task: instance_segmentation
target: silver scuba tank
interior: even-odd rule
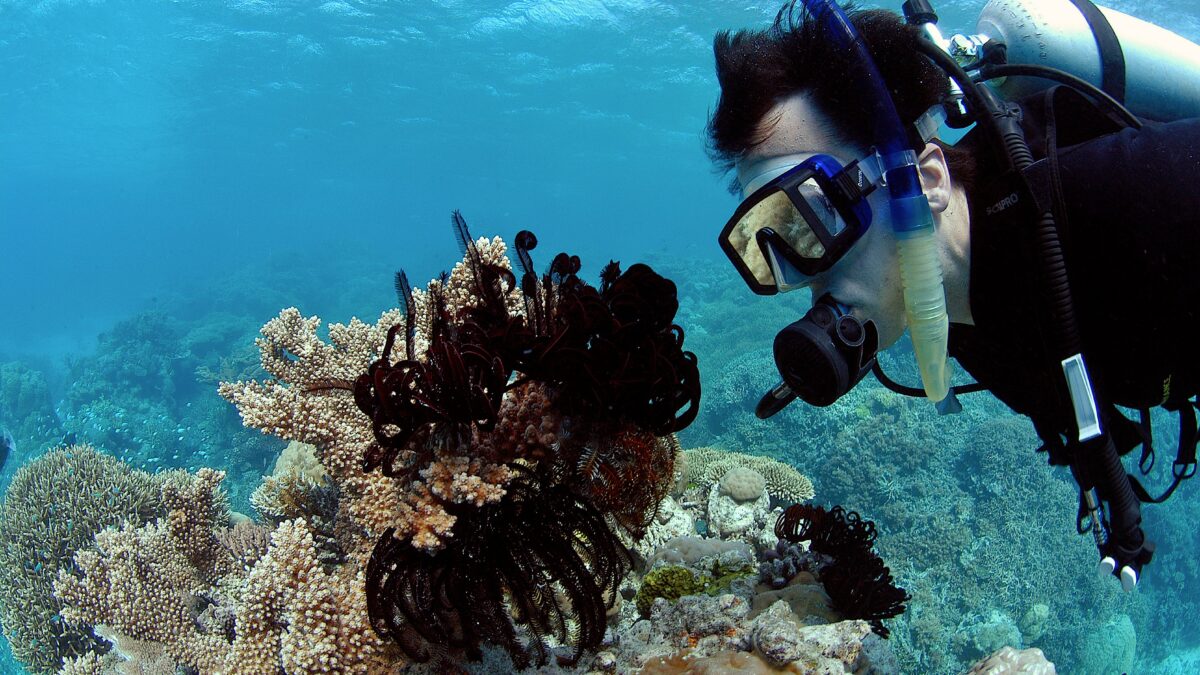
[[[1099,8],[1117,37],[1125,66],[1125,105],[1137,116],[1162,121],[1200,116],[1200,46],[1164,28],[1108,8]],[[1101,87],[1102,59],[1093,31],[1081,11],[1069,0],[992,0],[983,9],[977,24],[979,34],[1004,42],[1007,46],[1007,63],[1042,65],[1065,71]],[[1030,77],[1008,77],[995,87],[1004,98],[1014,98],[1031,94],[1052,84],[1049,80]]]

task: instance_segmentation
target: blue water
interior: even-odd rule
[[[193,378],[196,367],[218,368],[220,355],[249,346],[258,326],[288,304],[332,321],[374,317],[395,303],[389,277],[400,266],[415,280],[429,279],[459,257],[448,223],[451,209],[461,209],[477,236],[536,230],[545,256],[564,248],[582,256],[593,276],[606,260],[656,259],[682,273],[701,269],[706,278],[680,283],[696,307],[695,326],[718,338],[724,326],[705,324],[703,304],[713,299],[710,283],[738,283],[717,262],[714,236],[735,204],[703,153],[703,127],[717,96],[711,53],[712,35],[720,29],[766,25],[778,9],[778,2],[715,0],[330,1],[208,0],[153,2],[87,0],[0,0],[0,360],[39,371],[58,420],[33,423],[2,476],[67,432],[119,445],[108,450],[146,467],[221,465],[249,481],[279,448],[251,437],[241,458],[206,441],[237,425],[231,412],[195,412],[212,389]],[[156,384],[142,383],[118,404],[82,391],[81,378],[104,379],[139,352],[123,339],[150,312],[188,348],[162,358],[172,398],[155,400]],[[1108,3],[1200,41],[1200,8],[1188,0]],[[1182,580],[1200,581],[1190,557],[1194,539],[1171,576],[1158,561],[1155,600],[1170,603]],[[937,3],[946,33],[969,29],[983,1]],[[130,429],[120,422],[135,401],[151,401],[137,413],[163,422]],[[1179,650],[1197,645],[1195,629],[1173,624],[1169,639]],[[172,429],[179,429],[179,449],[148,461]],[[1183,522],[1185,505],[1154,511]],[[1176,501],[1197,501],[1187,489]],[[207,325],[215,337],[196,336]]]

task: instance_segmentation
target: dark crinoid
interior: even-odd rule
[[[382,354],[352,385],[356,406],[371,418],[375,441],[366,455],[365,469],[419,482],[424,469],[448,454],[511,470],[514,474],[497,499],[473,504],[448,500],[443,492],[425,491],[453,520],[452,531],[434,546],[419,546],[389,531],[378,542],[368,565],[368,610],[377,633],[396,641],[413,660],[426,661],[435,656],[479,658],[485,642],[506,647],[518,665],[546,662],[550,637],[573,649],[568,662],[600,644],[607,611],[632,561],[611,523],[639,538],[672,481],[676,449],[662,438],[689,425],[698,410],[700,383],[695,355],[683,350],[683,330],[673,323],[678,306],[675,284],[641,264],[622,271],[615,261],[604,268],[598,289],[579,280],[580,259],[563,253],[556,256],[545,274],[536,274],[530,253],[538,243],[531,232],[520,232],[514,242],[522,274],[519,281],[507,266],[489,261],[476,246],[457,211],[451,219],[465,259],[452,303],[447,278],[431,286],[421,311],[422,351],[418,353],[416,302],[404,274],[396,278],[406,321],[389,332]],[[461,302],[462,279],[467,277],[471,302]],[[403,334],[404,354],[393,354]]]
[[[874,522],[862,519],[855,511],[848,512],[838,505],[829,511],[819,506],[797,504],[788,508],[776,522],[775,533],[779,538],[795,543],[809,540],[811,550],[831,557],[832,561],[820,568],[819,577],[836,610],[845,618],[867,620],[876,633],[885,638],[890,634],[882,623],[883,619],[894,617],[904,612],[906,602],[911,599],[907,592],[896,586],[890,571],[872,547],[876,537]]]
[[[451,321],[442,295],[433,295],[434,330],[425,359],[418,359],[415,353],[415,315],[412,290],[403,271],[397,275],[397,288],[406,322],[390,328],[382,354],[353,385],[356,405],[372,419],[376,442],[367,455],[364,468],[368,470],[381,466],[385,475],[395,475],[420,463],[411,457],[404,467],[396,467],[397,457],[406,450],[413,455],[413,449],[430,451],[438,445],[448,446],[460,443],[469,437],[473,426],[482,430],[489,430],[496,422],[500,402],[512,372],[489,343],[487,334],[474,325],[459,326]],[[391,362],[397,334],[405,330],[406,357],[395,364]]]
[[[600,288],[591,287],[579,279],[580,259],[562,253],[555,257],[548,273],[538,278],[528,252],[538,244],[532,232],[520,232],[515,242],[523,274],[521,282],[526,307],[527,327],[533,338],[519,351],[517,368],[527,377],[555,382],[560,386],[561,404],[566,412],[592,412],[607,420],[624,419],[649,432],[664,436],[690,425],[697,413],[700,393],[699,376],[695,355],[682,349],[683,330],[673,322],[678,306],[675,284],[643,264],[634,264],[622,273],[618,264],[612,261],[602,270]]]
[[[509,495],[504,501],[477,509],[464,509],[455,527],[454,543],[433,556],[393,537],[391,530],[381,537],[367,567],[368,611],[377,633],[394,639],[414,660],[427,661],[436,656],[433,649],[462,650],[471,660],[479,660],[483,642],[506,647],[518,668],[548,660],[544,637],[551,636],[574,651],[563,663],[574,663],[584,649],[598,644],[606,627],[606,612],[632,562],[628,552],[607,525],[601,513],[567,487],[518,464],[518,476],[508,485]]]
[[[482,260],[459,213],[454,212],[453,223],[473,279],[476,304],[456,316],[439,290],[431,291],[431,333],[427,355],[414,354],[415,315],[412,291],[403,272],[397,274],[397,289],[406,319],[390,331],[382,354],[353,385],[357,406],[372,419],[376,441],[366,460],[366,470],[381,466],[388,476],[405,470],[395,462],[404,455],[408,467],[420,464],[421,448],[456,445],[467,441],[472,430],[489,431],[496,422],[504,391],[529,380],[553,384],[558,408],[606,424],[622,421],[660,436],[683,429],[693,421],[699,409],[700,381],[695,355],[682,349],[684,331],[672,322],[678,307],[675,284],[639,263],[622,272],[615,261],[602,270],[599,290],[579,280],[580,259],[560,252],[544,276],[536,275],[529,252],[536,246],[536,237],[526,230],[517,235],[516,248],[524,273],[520,284],[526,316],[515,316],[508,310],[507,293],[514,288],[515,278],[510,270]],[[406,358],[391,363],[398,332],[405,331]]]

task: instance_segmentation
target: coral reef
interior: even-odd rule
[[[62,427],[77,440],[101,447],[133,465],[148,470],[179,468],[193,469],[219,462],[236,481],[228,487],[235,502],[242,506],[267,463],[278,452],[277,442],[245,432],[235,411],[213,393],[212,368],[255,376],[261,373],[257,368],[219,366],[226,344],[258,325],[218,312],[210,312],[203,322],[174,311],[148,310],[120,322],[100,336],[94,353],[69,358],[70,383],[61,402]]]
[[[759,533],[767,523],[769,511],[770,499],[765,489],[759,492],[752,500],[739,500],[727,494],[722,484],[715,484],[709,490],[707,511],[709,534],[725,538],[744,538],[752,542],[758,539]]]
[[[741,502],[756,500],[766,492],[766,481],[760,472],[748,467],[735,467],[724,474],[719,481],[720,493],[731,498],[736,501]]]
[[[654,520],[647,528],[641,539],[635,542],[629,541],[630,546],[641,560],[646,560],[668,541],[674,538],[696,535],[696,522],[690,511],[682,507],[674,497],[668,496],[660,503]]]
[[[821,562],[819,554],[811,551],[801,543],[792,543],[785,539],[779,539],[774,549],[764,552],[759,569],[760,581],[776,589],[783,588],[800,572],[811,571],[815,572]]]
[[[1020,650],[1006,646],[976,663],[968,670],[968,675],[1007,675],[1011,674],[1032,675],[1055,675],[1057,671],[1053,663],[1048,661],[1040,649],[1034,648]]]
[[[287,309],[264,327],[259,344],[263,365],[274,381],[223,383],[219,392],[238,406],[246,424],[282,438],[313,444],[339,498],[337,525],[348,560],[365,566],[369,615],[377,633],[397,643],[411,659],[481,658],[484,643],[503,645],[518,665],[548,660],[547,638],[572,647],[568,662],[599,642],[618,585],[633,561],[607,516],[635,540],[645,532],[675,478],[674,461],[678,448],[668,435],[690,423],[698,410],[699,378],[694,357],[681,349],[683,332],[671,322],[677,308],[673,284],[643,265],[605,267],[598,289],[578,279],[579,260],[561,253],[544,276],[533,272],[534,235],[524,231],[515,238],[523,274],[518,284],[501,240],[472,240],[459,213],[451,219],[465,257],[453,271],[420,290],[411,288],[402,272],[396,278],[401,310],[384,314],[376,324],[331,325],[329,345],[317,337],[318,320]],[[288,493],[277,481],[256,498],[268,512]]]
[[[684,596],[702,594],[714,595],[727,591],[732,583],[738,580],[753,576],[754,570],[753,558],[746,558],[741,550],[733,549],[720,555],[689,566],[673,565],[658,566],[645,574],[635,597],[635,605],[642,617],[649,617],[651,608],[659,597],[671,603]]]
[[[654,599],[661,598],[671,602],[683,596],[695,594],[703,591],[704,585],[688,568],[677,566],[664,566],[654,569],[646,574],[638,591],[635,600],[639,613],[648,618]]]
[[[1133,668],[1138,647],[1137,632],[1129,616],[1122,614],[1105,624],[1097,627],[1089,636],[1083,646],[1084,657],[1080,659],[1078,672],[1088,675],[1116,672],[1129,673]]]
[[[804,660],[803,669],[809,672],[835,672],[842,669],[854,672],[865,668],[864,642],[871,629],[865,621],[849,621],[813,626],[800,626],[795,620],[794,615],[786,602],[778,601],[754,620],[751,629],[751,639],[754,651],[774,668],[783,669],[795,662]]]
[[[220,497],[221,473],[204,471],[158,494],[159,520],[101,531],[95,549],[79,552],[77,572],[58,575],[65,615],[80,626],[99,622],[110,653],[87,652],[64,665],[70,671],[154,668],[261,671],[362,673],[463,667],[463,659],[480,658],[497,670],[557,662],[561,669],[623,671],[654,660],[683,666],[710,658],[714,664],[869,669],[876,643],[864,621],[839,621],[814,575],[797,570],[778,591],[755,586],[760,550],[775,551],[769,501],[808,501],[813,485],[790,465],[749,455],[681,453],[672,433],[689,423],[697,408],[698,377],[675,324],[673,286],[643,265],[606,267],[596,288],[581,283],[576,258],[557,256],[546,275],[534,275],[529,234],[515,239],[520,271],[513,272],[501,240],[472,240],[456,216],[465,258],[455,270],[420,290],[397,282],[402,307],[370,323],[330,324],[327,338],[318,319],[287,309],[263,327],[257,350],[269,380],[255,382],[238,363],[221,367],[237,379],[219,388],[251,427],[292,442],[251,500],[262,522],[235,522]],[[683,567],[695,586],[638,603],[637,590],[670,565]],[[695,488],[670,499],[680,457],[703,473],[690,471]],[[712,534],[754,533],[749,543],[672,536],[696,533],[699,519]],[[734,527],[736,509],[751,509],[754,526]]]
[[[19,362],[0,363],[0,428],[7,428],[16,441],[18,447],[40,448],[58,441],[63,435],[62,427],[55,412],[48,384],[44,373]]]
[[[381,538],[367,568],[368,607],[376,632],[397,642],[412,659],[428,662],[436,651],[461,650],[469,660],[480,660],[482,643],[502,645],[512,656],[517,668],[548,661],[547,636],[572,647],[573,653],[562,661],[576,663],[583,649],[594,648],[603,636],[611,600],[633,561],[600,512],[563,484],[553,484],[549,478],[518,465],[517,476],[506,485],[506,498],[465,513],[455,522],[453,543],[432,555],[386,534]]]
[[[54,596],[53,585],[60,571],[71,569],[73,554],[91,544],[93,536],[107,527],[128,523],[137,526],[166,514],[159,495],[164,486],[183,479],[179,473],[153,475],[135,470],[87,445],[55,449],[18,469],[0,508],[0,619],[14,653],[31,671],[41,673],[55,672],[67,658],[96,650],[103,652],[107,645],[95,637],[88,626],[76,626],[58,619],[64,604]]]

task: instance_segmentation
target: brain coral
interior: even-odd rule
[[[793,467],[772,458],[727,451],[714,448],[701,448],[685,451],[689,483],[706,485],[717,482],[735,467],[745,467],[758,472],[765,480],[768,492],[773,497],[798,502],[806,501],[812,499],[815,493],[811,481]]]
[[[720,492],[739,502],[757,499],[766,488],[765,478],[756,470],[746,467],[739,466],[727,471],[720,480]]]
[[[177,478],[174,473],[155,475],[136,470],[86,445],[54,449],[18,470],[0,506],[0,619],[15,656],[33,673],[56,672],[64,659],[91,650],[103,652],[107,644],[94,637],[90,630],[58,621],[62,603],[54,597],[53,584],[60,569],[71,569],[73,553],[91,543],[95,534],[106,527],[128,522],[139,525],[164,515],[160,498],[161,485]]]

